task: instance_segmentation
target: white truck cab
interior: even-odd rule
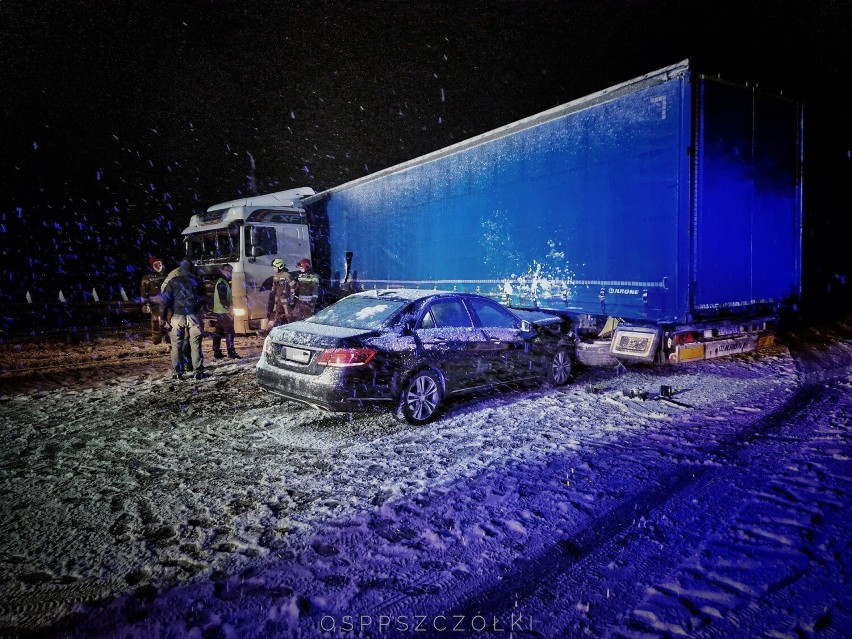
[[[276,271],[271,262],[277,258],[283,259],[288,270],[295,270],[297,262],[303,258],[311,259],[309,228],[306,214],[300,203],[302,199],[315,194],[313,188],[305,187],[216,204],[208,208],[206,212],[192,216],[188,227],[182,231],[187,256],[207,279],[214,281],[222,265],[229,264],[233,267],[232,286],[235,331],[239,334],[253,333],[264,326],[272,278]]]

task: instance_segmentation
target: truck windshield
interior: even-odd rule
[[[238,261],[240,257],[240,226],[232,225],[227,228],[212,230],[185,235],[186,253],[188,258],[198,264],[228,262]]]

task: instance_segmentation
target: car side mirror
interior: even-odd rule
[[[414,334],[415,320],[407,320],[402,323],[401,328],[401,334],[404,336],[408,336]]]
[[[265,250],[262,246],[251,246],[249,251],[250,257],[254,257],[254,258],[262,256],[266,254]]]
[[[527,333],[532,331],[532,325],[529,321],[525,320],[522,320],[520,329],[522,333]]]

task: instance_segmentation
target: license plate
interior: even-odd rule
[[[624,335],[620,337],[617,346],[617,351],[620,352],[636,354],[637,353],[644,354],[650,349],[651,341],[651,336],[645,336],[639,337]]]
[[[613,356],[642,361],[650,361],[654,359],[659,337],[659,332],[627,327],[618,327],[612,340],[610,351]]]
[[[737,334],[740,332],[739,325],[723,325],[718,327],[717,332],[718,336],[725,336]]]
[[[307,350],[288,347],[284,347],[283,352],[284,358],[289,361],[306,364],[310,361],[311,352]]]

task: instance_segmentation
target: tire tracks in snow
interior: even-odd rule
[[[496,587],[484,590],[457,605],[448,616],[486,614],[489,620],[492,615],[508,619],[512,612],[525,610],[524,602],[536,599],[557,601],[551,587],[567,579],[569,583],[588,582],[588,574],[601,565],[600,556],[621,546],[636,542],[630,538],[638,524],[652,519],[655,513],[673,501],[704,503],[700,496],[712,494],[720,483],[726,482],[730,467],[688,465],[658,479],[658,485],[641,491],[605,515],[595,519],[574,535],[554,541],[535,556],[517,561],[509,572],[504,574]],[[718,445],[707,450],[706,457],[737,460],[736,454],[803,413],[821,394],[820,388],[814,384],[806,383],[782,406],[729,436],[720,438]],[[609,615],[599,609],[595,616],[595,624],[598,628],[608,615],[610,624],[629,606],[629,601],[645,591],[620,594],[624,599],[620,604],[608,606]],[[640,580],[647,583],[655,569],[649,565],[639,567]],[[667,566],[658,566],[657,570],[666,570]],[[528,636],[537,636],[533,629]]]
[[[67,613],[74,603],[87,602],[113,596],[115,592],[125,585],[122,579],[109,580],[85,580],[69,583],[51,583],[28,585],[22,583],[12,588],[7,588],[0,600],[0,637],[10,636],[48,636],[52,634],[50,628],[54,620]]]

